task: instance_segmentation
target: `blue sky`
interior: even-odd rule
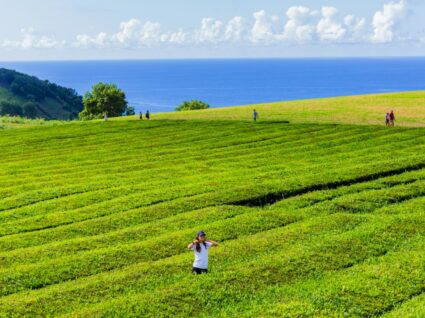
[[[269,0],[159,0],[155,1],[131,0],[112,1],[76,0],[26,0],[12,1],[0,0],[0,60],[36,60],[180,58],[287,57],[381,56],[398,56],[425,55],[425,1],[413,0],[372,0],[368,1],[338,0],[293,0],[289,1]]]

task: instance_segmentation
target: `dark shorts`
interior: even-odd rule
[[[200,274],[207,273],[208,273],[208,269],[204,269],[193,267],[192,269],[192,273]]]

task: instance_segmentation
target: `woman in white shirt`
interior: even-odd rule
[[[204,231],[198,231],[197,235],[195,240],[186,247],[194,251],[195,258],[192,269],[192,272],[197,274],[208,273],[208,250],[209,248],[218,246],[218,244],[214,241],[206,239],[206,235]]]

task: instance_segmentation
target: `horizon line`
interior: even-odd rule
[[[114,62],[137,61],[194,61],[198,60],[202,61],[215,60],[314,60],[345,59],[412,59],[425,58],[425,55],[405,55],[383,56],[369,56],[365,55],[363,56],[311,56],[301,57],[297,56],[279,57],[200,57],[166,58],[125,58],[95,59],[46,59],[24,60],[0,60],[0,63],[34,63],[41,62],[39,63],[48,62]]]

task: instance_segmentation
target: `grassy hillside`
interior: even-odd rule
[[[425,315],[423,303],[425,284],[425,128],[382,127],[326,124],[288,124],[276,121],[255,123],[240,121],[129,121],[74,123],[66,125],[2,131],[0,137],[0,316],[126,317],[367,317],[420,317]],[[210,253],[210,274],[195,277],[190,273],[193,255],[185,248],[200,228],[221,245]]]
[[[397,125],[404,126],[425,126],[425,91],[418,91],[414,92],[410,92],[330,98],[271,103],[265,104],[195,111],[171,113],[156,115],[153,118],[166,119],[208,119],[251,120],[252,116],[252,112],[254,108],[258,111],[262,121],[279,120],[287,120],[293,123],[331,123],[360,124],[365,125],[369,124],[380,125],[384,124],[385,120],[385,113],[394,109],[397,121]]]
[[[62,87],[52,83],[38,79],[38,78],[24,74],[11,70],[0,68],[0,115],[18,116],[30,118],[58,119],[65,120],[76,118],[83,107],[82,102],[82,97],[77,94],[75,90]]]

